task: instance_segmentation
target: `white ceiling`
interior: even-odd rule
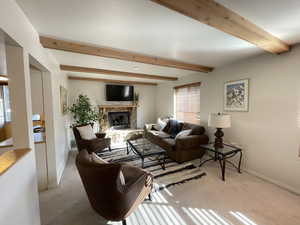
[[[89,43],[95,45],[117,48],[157,56],[176,59],[182,61],[216,67],[224,65],[243,58],[262,53],[264,51],[249,43],[226,34],[185,16],[161,6],[148,0],[54,0],[16,0],[40,34],[56,38]],[[300,0],[219,0],[217,1],[250,20],[281,39],[291,44],[297,43],[300,39]],[[196,72],[175,69],[124,61],[64,52],[54,50],[50,50],[61,64],[67,64],[107,69],[111,69],[161,75],[178,76],[185,76]],[[137,66],[138,70],[133,69]]]

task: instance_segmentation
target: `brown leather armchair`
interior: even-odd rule
[[[147,172],[139,168],[125,164],[115,163],[101,163],[94,161],[92,156],[85,150],[79,152],[76,159],[76,165],[78,170],[92,208],[100,215],[106,219],[112,221],[122,221],[123,225],[126,224],[126,219],[146,197],[150,194],[153,183],[153,176]],[[122,183],[120,177],[120,173],[122,173],[125,179],[125,183]]]
[[[79,152],[80,150],[86,149],[89,153],[94,152],[99,152],[107,148],[111,151],[111,146],[110,148],[111,143],[111,139],[109,138],[105,138],[106,133],[97,133],[95,134],[97,138],[90,140],[86,140],[82,139],[77,127],[85,126],[86,125],[83,125],[79,126],[73,127],[73,131],[76,143]]]

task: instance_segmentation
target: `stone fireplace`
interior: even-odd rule
[[[105,132],[109,129],[136,129],[137,127],[137,107],[134,105],[103,105],[99,106],[100,113],[104,116],[100,119],[100,123],[101,131]]]

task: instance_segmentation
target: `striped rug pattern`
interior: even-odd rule
[[[145,159],[144,165],[144,169],[150,172],[154,175],[154,191],[164,190],[162,189],[168,188],[177,184],[182,184],[191,180],[198,179],[206,175],[198,166],[196,166],[191,162],[186,162],[180,164],[170,159],[166,159],[165,170],[163,170],[160,164],[158,157],[150,157]],[[141,160],[139,156],[134,154],[132,151],[127,155],[126,147],[120,147],[122,148],[113,149],[111,152],[107,150],[97,154],[106,161],[113,162],[121,162],[128,163],[137,167],[141,167]]]

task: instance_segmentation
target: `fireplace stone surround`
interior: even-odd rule
[[[107,130],[111,128],[109,121],[109,115],[108,117],[109,112],[114,113],[128,112],[130,121],[129,124],[131,126],[127,126],[126,128],[135,129],[137,128],[137,107],[134,105],[100,105],[99,108],[101,114],[103,115],[101,119],[100,120],[100,127],[102,132],[106,132]]]

